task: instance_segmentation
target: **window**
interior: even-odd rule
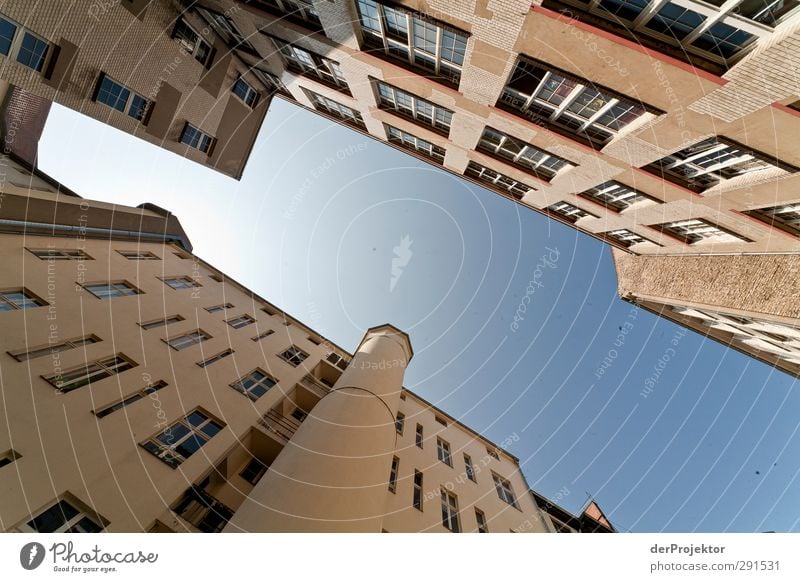
[[[143,448],[173,468],[178,466],[196,452],[224,428],[224,424],[215,420],[199,409],[195,409],[162,432],[141,444]]]
[[[252,458],[244,467],[240,473],[240,475],[244,480],[253,485],[257,484],[261,478],[266,473],[267,467],[262,462],[255,458]]]
[[[276,380],[261,370],[257,369],[230,385],[235,389],[254,401],[268,392],[271,388],[277,384]]]
[[[384,124],[389,142],[397,144],[405,149],[419,153],[439,164],[443,164],[445,153],[445,149],[392,126]]]
[[[150,103],[147,99],[136,93],[120,83],[116,82],[104,73],[100,75],[99,82],[94,101],[104,104],[137,120],[142,121],[144,118]]]
[[[153,253],[149,251],[118,251],[122,256],[129,260],[159,260],[159,258]]]
[[[310,76],[338,90],[350,94],[347,82],[337,62],[297,46],[285,42],[275,37],[270,37],[286,61],[288,67],[298,73]]]
[[[307,89],[303,88],[308,97],[316,109],[326,112],[344,121],[349,124],[362,129],[367,129],[360,112],[321,95],[315,93]]]
[[[530,191],[535,191],[536,189],[525,184],[477,163],[470,161],[465,172],[466,176],[472,177],[487,185],[497,187],[511,194],[515,199],[519,200]]]
[[[451,127],[453,112],[436,104],[381,81],[374,81],[377,89],[379,105],[383,108],[394,112],[417,123],[430,128],[444,135],[448,135]]]
[[[577,195],[591,201],[604,205],[606,208],[615,212],[621,212],[635,204],[640,203],[657,203],[661,201],[654,198],[615,181],[607,181],[603,183],[578,194]]]
[[[502,93],[498,103],[529,117],[560,129],[571,135],[576,135],[598,145],[605,145],[623,128],[646,113],[646,109],[619,95],[536,60],[521,56],[516,67]]]
[[[798,170],[777,160],[721,137],[712,137],[674,153],[644,167],[648,171],[665,179],[698,193],[737,177],[756,172],[772,170],[780,174],[786,174]]]
[[[499,455],[496,450],[491,448],[487,448],[487,454],[493,458],[497,460],[499,460]]]
[[[246,314],[226,321],[228,325],[235,329],[239,329],[251,324],[255,323],[255,319]]]
[[[32,294],[24,288],[16,288],[18,289],[0,290],[0,312],[31,308],[39,306],[47,305],[47,303]]]
[[[575,223],[584,218],[598,218],[598,216],[563,201],[553,204],[545,209],[549,212],[560,216],[571,223]]]
[[[704,219],[690,219],[662,224],[652,226],[689,244],[693,244],[701,242],[715,242],[719,243],[742,242],[750,242],[749,239],[733,233]]]
[[[484,512],[477,508],[475,508],[475,512],[477,527],[477,533],[488,533],[488,526]]]
[[[285,351],[278,355],[286,361],[294,366],[300,365],[309,355],[296,346],[292,346]]]
[[[21,457],[21,455],[13,450],[10,450],[0,455],[0,468],[1,468],[12,463]]]
[[[152,384],[114,404],[103,408],[94,412],[94,413],[98,418],[102,418],[133,403],[146,397],[167,386],[167,383],[163,381],[159,381]]]
[[[474,466],[473,466],[471,457],[467,454],[464,455],[465,472],[467,476],[471,481],[476,482],[476,478]]]
[[[423,448],[423,427],[421,424],[417,424],[416,427],[415,443],[418,448]]]
[[[636,244],[648,242],[652,242],[638,234],[626,229],[618,229],[601,234],[606,237],[626,248],[630,247]]]
[[[440,416],[436,415],[435,417],[435,421],[445,427],[448,425],[447,420]]]
[[[103,531],[104,527],[103,520],[94,512],[83,508],[82,504],[77,503],[71,500],[60,499],[23,524],[17,526],[16,531],[34,533],[97,533]]]
[[[520,169],[546,181],[551,181],[562,169],[574,166],[570,162],[548,153],[522,141],[509,136],[492,128],[486,127],[480,139],[477,149],[512,164]]]
[[[793,203],[747,211],[743,213],[751,216],[797,236],[800,236],[800,202]]]
[[[45,377],[43,378],[63,394],[120,373],[133,368],[137,365],[120,353],[81,366],[62,373]]]
[[[456,495],[444,489],[440,490],[441,498],[442,520],[443,526],[452,532],[456,533],[460,532],[460,529],[458,517],[458,508]]]
[[[290,94],[288,90],[278,76],[266,71],[260,69],[252,68],[250,70],[269,91],[270,95],[276,92],[280,92],[290,96]]]
[[[452,467],[452,462],[449,443],[440,438],[437,438],[437,456],[439,460]]]
[[[395,5],[389,6],[370,0],[359,0],[357,4],[366,50],[382,55],[448,86],[457,87],[459,83],[467,45],[467,34],[426,17],[418,12],[410,13]]]
[[[390,492],[394,493],[396,492],[397,482],[399,470],[399,457],[393,457],[390,473],[388,488]]]
[[[235,352],[231,349],[227,349],[223,351],[200,362],[197,362],[197,365],[204,368],[229,356]]]
[[[0,15],[0,54],[13,58],[21,64],[38,72],[42,71],[50,50],[50,45],[47,41],[4,16]]]
[[[231,48],[238,48],[253,53],[257,54],[250,42],[248,42],[237,26],[229,16],[212,10],[207,8],[195,7],[195,9],[201,16],[214,30],[217,35]]]
[[[96,297],[102,299],[114,298],[119,297],[138,295],[142,292],[125,281],[116,281],[118,282],[84,284],[84,288]]]
[[[403,434],[405,416],[402,412],[398,412],[396,417],[395,424],[396,432],[401,435]]]
[[[180,142],[209,155],[210,155],[217,139],[210,135],[205,133],[196,127],[187,122],[186,122],[180,138]]]
[[[229,303],[224,303],[226,304],[222,304],[205,308],[209,313],[214,313],[228,309],[230,309],[234,307],[233,305]]]
[[[176,40],[186,52],[192,55],[199,62],[206,67],[210,65],[212,57],[212,50],[211,45],[202,38],[187,22],[183,17],[179,17],[172,32],[172,38]]]
[[[268,330],[262,333],[261,333],[255,337],[252,338],[252,341],[259,341],[273,334],[275,330]]]
[[[413,494],[412,503],[414,508],[420,511],[423,511],[423,497],[422,493],[423,485],[423,475],[420,471],[416,470],[414,471],[413,490]]]
[[[197,287],[201,286],[198,282],[191,278],[187,276],[181,276],[183,277],[178,277],[160,278],[163,282],[173,289],[183,289]]]
[[[196,330],[168,340],[166,340],[166,343],[175,350],[181,350],[193,346],[209,339],[212,337],[201,330]]]
[[[174,315],[165,318],[161,318],[143,323],[138,324],[144,329],[147,330],[159,327],[163,327],[171,324],[179,322],[185,319],[180,315]]]
[[[90,335],[82,337],[68,340],[58,343],[54,343],[25,350],[12,353],[8,353],[19,362],[37,358],[48,355],[58,353],[90,344],[100,342],[100,338],[94,335]]]
[[[315,29],[321,29],[322,27],[318,13],[310,0],[255,0],[255,3],[265,8],[266,10],[287,16],[289,20],[297,20],[306,25],[310,24]]]
[[[300,422],[304,421],[308,414],[307,412],[299,408],[296,408],[292,411],[291,416]]]
[[[93,260],[91,256],[79,249],[60,249],[49,248],[45,249],[26,249],[39,259],[48,260]]]
[[[493,473],[493,478],[496,490],[500,499],[519,510],[519,506],[514,495],[513,490],[509,481]]]
[[[800,7],[800,0],[743,0],[733,8],[733,13],[771,27],[775,26],[797,12],[798,7]]]
[[[244,102],[249,107],[254,107],[258,99],[258,92],[246,81],[241,77],[239,77],[233,87],[232,92]]]

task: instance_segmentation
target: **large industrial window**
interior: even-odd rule
[[[695,218],[655,225],[653,227],[673,236],[689,244],[693,244],[701,242],[714,242],[719,243],[742,242],[749,242],[749,239],[718,226],[704,219]]]
[[[800,236],[800,202],[793,203],[751,210],[744,213],[748,215],[786,231],[796,236]]]
[[[491,187],[496,187],[510,194],[514,198],[519,200],[530,191],[535,191],[536,189],[512,178],[475,162],[470,161],[465,171],[465,175],[473,178]]]
[[[288,67],[302,74],[309,75],[336,89],[343,91],[349,95],[350,91],[346,79],[337,62],[297,46],[293,45],[275,37],[270,37],[286,61]]]
[[[452,121],[453,112],[436,104],[381,81],[374,81],[377,89],[379,105],[383,108],[394,112],[417,123],[428,127],[445,135],[449,134]]]
[[[621,212],[635,204],[647,202],[650,203],[658,203],[659,200],[615,181],[607,181],[599,185],[577,194],[577,195],[597,203],[604,205],[606,208],[615,212]]]
[[[597,218],[597,216],[582,209],[562,201],[563,202],[558,202],[546,208],[547,211],[560,216],[569,222],[574,223],[583,218]]]
[[[326,112],[352,125],[362,129],[367,129],[360,112],[331,99],[313,92],[303,87],[305,92],[316,109]]]
[[[442,164],[444,160],[445,153],[444,149],[429,142],[392,126],[384,124],[389,142],[397,144],[404,148],[421,154],[437,163]]]
[[[490,127],[486,127],[479,141],[477,149],[504,160],[521,169],[545,181],[551,181],[561,170],[574,166],[570,162]]]

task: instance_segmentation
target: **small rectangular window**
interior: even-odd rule
[[[277,384],[277,380],[267,374],[259,369],[257,369],[230,385],[235,389],[254,401],[268,392],[271,388]]]
[[[212,338],[211,336],[201,330],[196,330],[165,341],[169,346],[176,350],[181,350],[192,346]]]
[[[240,316],[226,321],[227,324],[235,329],[239,329],[251,324],[255,323],[255,319],[247,314]]]
[[[458,505],[456,495],[442,488],[440,492],[441,496],[442,525],[449,530],[454,533],[460,532],[460,528],[458,516]]]
[[[649,205],[659,203],[659,200],[627,186],[614,180],[605,182],[576,195],[604,206],[609,210],[619,213],[624,211],[635,204],[640,205]]]
[[[47,303],[34,295],[24,288],[17,288],[13,289],[0,290],[0,312],[24,309],[47,305]]]
[[[443,164],[445,155],[445,149],[430,142],[388,124],[384,124],[385,129],[388,141],[397,145],[404,149],[418,153],[439,164]]]
[[[492,448],[487,448],[487,454],[493,458],[497,460],[499,460],[499,456],[496,450]]]
[[[292,346],[286,350],[279,355],[281,358],[294,366],[299,366],[309,355],[296,346]]]
[[[558,202],[546,208],[547,211],[553,214],[560,216],[565,220],[573,224],[584,218],[598,218],[598,216],[566,202]]]
[[[274,330],[267,330],[252,338],[252,341],[259,341],[267,337],[271,336],[274,332]]]
[[[688,244],[694,244],[704,242],[722,243],[743,242],[750,242],[750,240],[721,227],[707,220],[698,218],[678,221],[663,224],[651,225],[651,226]]]
[[[39,259],[48,260],[92,260],[94,259],[81,249],[62,249],[48,248],[44,249],[39,248],[35,249],[26,249]]]
[[[448,442],[440,438],[437,438],[437,456],[439,460],[452,467],[452,461],[451,457],[450,446]]]
[[[415,445],[422,450],[423,447],[423,426],[420,424],[416,424]]]
[[[254,107],[258,98],[258,92],[245,80],[241,77],[239,77],[233,86],[232,92],[249,107]]]
[[[133,368],[137,365],[122,354],[116,354],[72,369],[65,372],[44,377],[49,383],[62,393],[69,392]]]
[[[217,139],[187,122],[185,125],[180,138],[180,142],[209,155],[210,155]]]
[[[476,478],[474,466],[473,466],[471,457],[465,453],[464,456],[465,472],[467,476],[471,481],[476,482]]]
[[[496,490],[499,498],[508,504],[518,509],[520,508],[517,502],[511,485],[509,481],[494,473],[493,474],[493,478]]]
[[[93,335],[66,340],[62,342],[39,346],[16,352],[10,352],[8,353],[18,361],[24,361],[41,357],[65,351],[101,341],[97,336]]]
[[[447,420],[440,416],[436,415],[435,417],[435,421],[440,424],[446,427],[448,425]]]
[[[240,473],[240,475],[244,480],[253,485],[256,485],[266,472],[267,468],[262,462],[255,458],[252,458],[244,467]]]
[[[172,33],[172,38],[176,40],[186,52],[190,54],[199,62],[207,68],[210,64],[212,53],[212,49],[209,43],[204,40],[188,23],[183,17],[178,17]]]
[[[413,492],[413,498],[412,503],[414,508],[420,511],[423,511],[423,496],[422,492],[423,488],[423,475],[420,471],[416,470],[414,471]]]
[[[210,313],[214,313],[228,309],[230,309],[234,307],[233,305],[229,303],[224,303],[226,304],[222,304],[210,307],[204,308]]]
[[[140,444],[143,448],[173,468],[178,466],[196,452],[224,428],[225,424],[215,420],[210,415],[199,409],[195,409],[184,417],[170,426],[162,432]]]
[[[28,521],[17,526],[15,530],[20,532],[37,533],[97,533],[103,531],[106,523],[101,517],[84,505],[73,500],[72,496],[65,496],[69,499],[59,499],[43,510],[39,512]]]
[[[173,315],[165,318],[161,318],[138,324],[144,329],[147,330],[159,327],[162,327],[185,320],[181,315]]]
[[[477,533],[488,533],[488,526],[484,512],[477,508],[475,508],[475,512],[477,527]]]
[[[94,283],[82,285],[85,289],[96,297],[101,299],[105,299],[129,296],[141,294],[141,291],[126,281],[118,281],[106,283]]]
[[[127,259],[130,260],[160,260],[158,256],[153,253],[149,251],[127,250],[119,250],[117,252]]]
[[[403,434],[405,416],[402,412],[398,412],[396,417],[395,424],[396,432],[401,435]]]
[[[231,349],[227,349],[223,351],[218,353],[200,362],[197,362],[197,365],[201,367],[206,367],[223,359],[233,354],[235,352]]]
[[[388,488],[390,492],[395,493],[396,491],[397,483],[399,468],[399,458],[395,456],[392,461],[390,472],[389,483]]]
[[[102,418],[133,403],[146,397],[167,386],[167,383],[163,381],[158,381],[147,386],[141,390],[109,406],[107,406],[94,412],[94,413],[98,418]]]
[[[12,463],[21,457],[21,455],[13,450],[8,450],[0,455],[0,468],[1,468]]]
[[[184,289],[189,288],[200,287],[201,285],[196,281],[190,277],[186,276],[176,277],[160,278],[163,282],[173,289]]]
[[[296,408],[292,411],[291,416],[300,422],[304,421],[308,414],[307,412],[299,408]]]
[[[101,73],[99,80],[99,86],[96,93],[95,101],[123,113],[139,121],[143,120],[150,104],[148,100],[134,92],[122,84],[114,80],[104,73]]]
[[[221,276],[217,274],[212,274],[208,276],[216,282],[221,283],[224,281],[224,278]]]

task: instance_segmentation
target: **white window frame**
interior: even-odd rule
[[[458,500],[456,495],[442,487],[440,491],[441,498],[442,520],[442,524],[445,528],[454,533],[460,533],[460,524],[458,506]]]
[[[473,161],[469,161],[464,175],[475,179],[485,184],[496,186],[504,190],[516,199],[520,199],[532,191],[537,191],[537,189],[516,180],[491,168],[489,168]]]
[[[126,281],[111,281],[113,282],[101,283],[87,283],[83,284],[83,288],[92,295],[100,299],[109,299],[123,297],[133,296],[141,294],[141,290]],[[110,293],[112,290],[115,294],[99,295],[92,289],[94,287],[106,287]]]
[[[178,351],[197,345],[212,338],[209,334],[200,329],[196,329],[168,339],[162,340],[175,350]]]
[[[599,218],[598,216],[564,201],[560,201],[551,205],[546,208],[547,211],[560,216],[573,223],[576,223],[582,219],[587,218]]]
[[[417,152],[428,158],[433,160],[440,164],[443,164],[446,151],[441,147],[421,138],[390,125],[384,123],[387,139],[388,141],[399,145],[405,149]]]
[[[346,122],[366,130],[366,125],[360,112],[352,108],[314,92],[306,88],[303,88],[312,103],[317,110],[321,109],[336,117],[341,119]]]
[[[509,480],[506,479],[493,472],[492,472],[495,488],[499,498],[506,503],[519,510],[520,508],[512,486]]]
[[[452,458],[450,446],[449,442],[446,441],[440,437],[437,437],[437,459],[451,467],[453,466],[452,462]]]
[[[691,245],[708,242],[719,243],[741,243],[750,242],[749,240],[713,223],[701,218],[692,218],[662,224],[655,226],[664,232],[672,235],[684,240],[686,243]]]
[[[171,288],[175,290],[189,289],[202,286],[196,281],[188,276],[173,276],[171,277],[158,277],[162,282]]]
[[[233,388],[250,399],[250,400],[255,401],[269,392],[272,388],[278,384],[278,380],[265,372],[258,367],[229,385]],[[253,391],[254,388],[263,388],[264,392],[256,395]],[[245,382],[250,382],[250,386],[245,386]],[[257,373],[261,378],[254,377]]]
[[[193,27],[185,17],[181,16],[176,21],[171,37],[177,42],[197,61],[205,67],[209,67],[213,54],[213,49],[212,44],[205,40],[203,36]],[[187,39],[177,38],[176,31],[181,21],[195,36],[193,46],[189,47]],[[199,58],[199,50],[201,45],[205,45],[207,50],[205,59]]]
[[[27,248],[28,251],[41,260],[92,260],[94,259],[81,249],[67,249],[45,248]]]
[[[122,354],[118,353],[72,368],[61,373],[42,377],[62,394],[72,391],[113,376],[136,367],[136,363]]]
[[[563,172],[575,166],[573,163],[540,149],[517,138],[512,137],[505,133],[490,127],[485,127],[478,143],[478,150],[483,150],[491,153],[503,160],[526,172],[531,173],[544,180],[550,182]],[[521,146],[520,150],[510,158],[502,155],[501,151],[505,151],[504,145],[514,143]],[[499,139],[499,143],[495,145],[487,137],[494,132]],[[550,160],[555,160],[558,165],[556,169],[544,164]],[[527,154],[538,156],[535,162]]]
[[[637,244],[648,242],[653,242],[634,232],[624,228],[622,229],[617,229],[603,233],[602,234],[618,242],[627,248]]]
[[[379,80],[374,80],[377,99],[380,105],[403,116],[449,135],[452,123],[454,112],[439,105]],[[430,107],[431,111],[430,120],[421,110],[424,106]],[[411,107],[401,105],[402,101],[399,96],[411,101]],[[447,118],[447,123],[440,120],[438,116],[440,112]],[[419,104],[425,104],[422,108]]]
[[[174,468],[186,461],[193,455],[186,457],[176,451],[178,446],[192,438],[198,438],[204,441],[193,454],[197,452],[215,436],[224,429],[226,425],[201,409],[196,408],[168,426],[167,430],[155,434],[140,444],[143,448],[164,462]],[[179,424],[188,429],[187,433],[168,445],[158,440],[158,436],[171,433]],[[191,415],[196,413],[204,416],[206,420],[195,426],[188,420]],[[215,425],[219,428],[214,435],[209,435],[203,431],[204,427]],[[150,450],[145,446],[150,443],[157,451]]]
[[[73,496],[68,494],[59,496],[49,505],[16,526],[13,531],[24,533],[67,533],[85,519],[92,523],[100,532],[104,531],[107,524],[96,512],[90,509],[82,503],[75,500]],[[53,532],[39,532],[29,524],[37,518],[47,512],[52,510],[61,503],[67,504],[77,513],[60,526]],[[59,510],[64,518],[63,510]]]
[[[243,314],[224,321],[234,329],[240,329],[249,325],[256,323],[256,319],[248,314]]]
[[[604,206],[608,209],[618,213],[622,213],[629,208],[637,204],[646,205],[659,203],[659,200],[614,180],[609,180],[577,194],[577,196],[587,199]]]
[[[319,80],[347,93],[350,94],[349,86],[340,67],[338,62],[301,47],[282,40],[276,37],[269,36],[287,63]]]

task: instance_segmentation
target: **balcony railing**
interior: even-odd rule
[[[259,425],[266,429],[266,431],[274,435],[277,439],[285,444],[292,438],[300,424],[297,420],[284,416],[275,410],[269,409],[258,421]]]
[[[174,510],[175,515],[186,521],[199,531],[209,533],[216,533],[221,531],[233,515],[234,511],[205,491],[197,488],[193,487],[186,491],[183,499]]]

